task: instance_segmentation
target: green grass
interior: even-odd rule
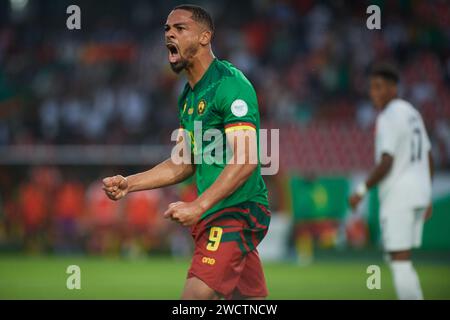
[[[158,257],[138,260],[128,260],[116,258],[23,256],[0,255],[0,299],[178,299],[182,289],[189,261]],[[373,262],[381,265],[381,290],[368,290],[366,286],[366,268],[370,264],[366,261],[339,261],[321,261],[305,267],[287,263],[268,263],[264,264],[271,299],[395,299],[390,272],[386,265],[380,261]],[[426,261],[417,263],[417,269],[421,280],[425,298],[430,299],[450,299],[450,269],[448,264],[434,264]],[[66,267],[72,263],[81,267],[81,290],[67,290],[66,285]]]

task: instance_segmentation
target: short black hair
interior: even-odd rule
[[[400,79],[399,73],[397,68],[392,64],[388,63],[382,63],[376,65],[371,69],[370,74],[371,77],[375,77],[377,76],[389,81],[394,82],[392,83],[398,84]]]
[[[214,33],[214,23],[212,17],[208,12],[208,11],[201,7],[197,5],[189,4],[184,4],[176,6],[172,9],[175,10],[184,10],[188,11],[192,13],[192,19],[197,22],[202,23],[212,32]]]

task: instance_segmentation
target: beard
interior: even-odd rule
[[[187,48],[182,56],[180,52],[180,58],[177,62],[171,63],[170,64],[172,70],[177,74],[186,69],[191,65],[190,61],[196,54],[198,50],[198,45],[192,44]]]
[[[174,63],[170,63],[170,66],[173,71],[177,74],[178,74],[182,71],[188,67],[189,63],[187,59],[181,58],[180,60]]]

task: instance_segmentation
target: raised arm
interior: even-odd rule
[[[193,175],[195,171],[195,167],[192,163],[176,163],[170,158],[169,158],[149,170],[126,177],[119,175],[103,179],[103,188],[107,196],[112,200],[119,200],[131,192],[154,189],[171,185],[181,182]],[[177,144],[183,143],[183,139],[179,138],[177,140]]]
[[[232,156],[223,170],[212,185],[195,200],[189,203],[183,202],[177,202],[170,205],[168,210],[164,213],[164,217],[173,219],[186,226],[195,224],[200,218],[202,214],[227,197],[239,188],[250,176],[257,167],[258,163],[257,150],[257,142],[256,131],[244,130],[238,130],[226,134],[227,144],[231,146]]]

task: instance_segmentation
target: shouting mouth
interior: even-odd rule
[[[170,63],[177,63],[180,59],[181,58],[178,47],[174,44],[172,43],[168,43],[166,44],[168,51],[168,58]]]

